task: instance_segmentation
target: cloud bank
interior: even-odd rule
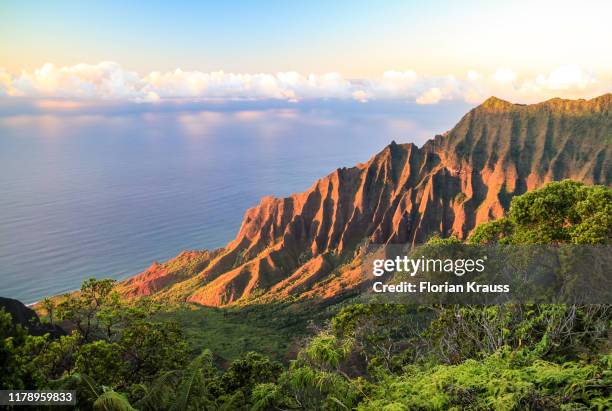
[[[548,72],[529,77],[523,76],[509,68],[500,68],[490,74],[471,70],[463,75],[431,76],[420,74],[412,70],[400,71],[388,71],[378,78],[368,79],[348,79],[337,73],[303,75],[295,72],[244,74],[176,70],[171,72],[152,72],[143,76],[135,72],[126,70],[116,62],[102,62],[98,64],[79,64],[67,67],[57,67],[49,63],[31,72],[23,71],[16,75],[0,69],[0,97],[55,98],[94,100],[122,100],[138,102],[153,102],[180,99],[246,100],[273,99],[296,101],[311,99],[349,99],[365,102],[372,100],[404,100],[421,104],[436,104],[442,101],[459,100],[474,104],[479,103],[491,95],[517,102],[530,103],[554,97],[587,98],[612,91],[612,75],[598,78],[594,73],[577,65],[567,65]]]

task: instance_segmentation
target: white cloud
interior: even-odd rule
[[[9,95],[11,95],[15,93],[13,89],[12,88],[12,79],[11,75],[4,70],[0,68],[0,96]]]
[[[350,98],[352,86],[350,82],[344,79],[337,73],[330,73],[319,76],[314,75],[304,76],[295,72],[282,72],[275,75],[261,73],[257,74],[242,74],[226,73],[222,71],[207,73],[196,71],[185,72],[179,69],[173,72],[163,73],[153,72],[143,78],[143,90],[154,92],[161,97],[241,98],[260,98],[283,99],[318,98]]]
[[[428,90],[415,99],[418,104],[436,104],[440,102],[442,98],[442,92],[440,88],[435,87]]]
[[[360,89],[355,91],[352,94],[352,98],[363,103],[367,102],[369,98],[369,94],[365,91]]]
[[[398,71],[386,71],[383,75],[381,79],[376,79],[370,82],[370,85],[374,93],[382,97],[400,97],[410,95],[414,93],[414,89],[418,87],[420,78],[416,72],[412,70],[402,72]]]
[[[523,76],[509,68],[500,68],[489,74],[470,70],[463,77],[422,75],[412,70],[383,72],[382,76],[369,79],[350,80],[337,73],[303,75],[296,72],[280,72],[275,74],[259,73],[254,74],[217,72],[185,71],[178,69],[168,72],[152,72],[143,76],[125,69],[115,62],[103,62],[93,65],[85,64],[63,67],[46,64],[32,72],[25,71],[14,75],[0,69],[0,96],[7,98],[18,96],[33,98],[49,98],[123,100],[142,102],[153,102],[174,99],[277,99],[293,102],[308,99],[332,98],[337,99],[352,99],[362,102],[387,99],[397,99],[420,104],[436,104],[445,100],[462,100],[477,104],[492,95],[518,102],[533,102],[557,96],[564,97],[592,97],[612,90],[612,78],[600,82],[592,72],[575,65],[560,67],[550,72],[530,77]]]
[[[596,83],[597,81],[593,75],[580,67],[576,65],[570,65],[557,68],[548,75],[538,75],[536,79],[536,83],[541,86],[553,90],[566,90],[574,88],[584,89]]]
[[[502,84],[507,84],[512,82],[516,80],[517,79],[517,75],[513,70],[506,68],[498,68],[492,76],[493,80]]]
[[[79,64],[74,66],[58,68],[48,63],[30,73],[24,71],[18,76],[13,78],[9,95],[22,96],[44,96],[90,98],[138,98],[142,93],[139,85],[140,79],[137,73],[124,70],[121,66],[113,62],[103,62],[96,65]]]
[[[480,79],[481,78],[481,74],[478,72],[474,70],[469,70],[467,74],[467,79],[471,81],[476,81]]]

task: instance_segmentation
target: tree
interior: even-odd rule
[[[366,367],[383,367],[389,370],[396,366],[394,359],[397,354],[405,349],[409,338],[418,334],[424,326],[424,319],[422,315],[406,305],[374,303],[370,304],[354,304],[343,308],[331,321],[331,328],[334,334],[346,342],[338,344],[343,347],[343,356],[348,357],[355,355],[362,357]],[[352,360],[351,371],[356,374],[362,373],[365,371],[356,360]],[[350,345],[352,353],[345,352]]]
[[[24,389],[32,384],[32,377],[28,371],[25,362],[27,359],[22,349],[26,343],[28,336],[25,330],[21,325],[13,326],[11,314],[0,308],[0,371],[0,386],[3,389]]]
[[[250,393],[253,387],[259,383],[264,383],[275,382],[282,371],[282,367],[279,363],[271,361],[268,357],[256,352],[249,352],[239,358],[234,360],[221,379],[223,387],[227,392],[242,390],[246,393]]]
[[[100,329],[96,317],[100,310],[110,297],[113,287],[115,281],[111,279],[96,280],[95,278],[91,278],[83,282],[79,292],[65,295],[63,301],[57,306],[57,313],[59,318],[70,322],[76,327],[84,341],[89,342],[99,338]]]
[[[46,297],[42,300],[41,304],[44,309],[45,309],[47,316],[48,322],[49,320],[50,325],[54,325],[54,318],[55,304],[51,298],[47,297]]]
[[[114,280],[106,279],[100,280],[90,279],[84,282],[79,292],[68,295],[58,304],[56,311],[66,327],[73,330],[70,335],[54,339],[47,337],[28,337],[22,345],[22,350],[39,381],[29,387],[43,386],[55,380],[61,380],[70,375],[76,374],[85,376],[109,389],[130,391],[132,386],[150,381],[167,371],[180,369],[189,362],[188,347],[181,330],[176,323],[153,320],[160,307],[145,298],[134,303],[120,299],[118,293],[113,290]]]
[[[472,232],[469,241],[476,244],[500,242],[515,244],[555,244],[562,243],[585,244],[610,244],[612,240],[612,189],[604,186],[589,186],[570,180],[546,183],[543,187],[512,198],[507,218],[479,225]]]
[[[188,363],[188,346],[178,325],[170,322],[139,321],[130,325],[124,329],[118,343],[124,364],[124,385],[139,383],[156,377],[165,371],[179,369]]]
[[[76,355],[74,370],[79,373],[88,375],[95,376],[100,384],[111,387],[118,387],[122,382],[122,375],[124,372],[124,364],[122,356],[122,347],[116,343],[110,343],[104,340],[99,340],[81,346]]]

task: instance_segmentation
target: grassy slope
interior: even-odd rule
[[[183,330],[191,348],[196,352],[207,348],[220,357],[221,363],[226,363],[249,351],[261,352],[273,359],[284,362],[294,357],[300,341],[305,337],[316,332],[316,325],[320,325],[337,311],[336,307],[325,309],[316,306],[275,304],[251,306],[239,308],[224,308],[204,307],[193,304],[186,304],[160,314],[163,319],[177,322]]]

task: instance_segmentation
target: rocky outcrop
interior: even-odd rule
[[[328,298],[360,286],[362,280],[350,262],[356,247],[364,243],[420,243],[435,233],[465,238],[478,223],[501,217],[514,196],[540,186],[546,182],[568,178],[589,183],[610,184],[612,180],[612,94],[586,101],[553,99],[536,105],[517,105],[492,97],[465,115],[452,130],[429,141],[421,148],[411,144],[391,144],[367,162],[351,168],[342,168],[319,180],[307,191],[284,198],[264,197],[258,206],[247,210],[236,238],[224,248],[211,253],[204,251],[180,256],[166,263],[153,266],[143,273],[121,284],[120,289],[129,296],[149,295],[195,302],[206,305],[219,306],[245,301],[262,301],[296,297]]]

